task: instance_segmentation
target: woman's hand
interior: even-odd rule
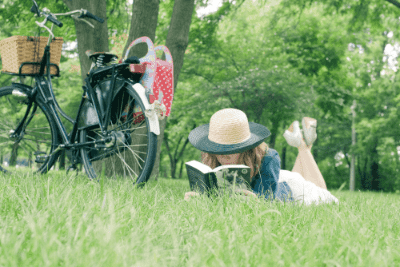
[[[257,195],[254,193],[248,190],[244,189],[237,189],[236,192],[244,194],[246,196],[251,196],[257,198]]]
[[[184,200],[188,201],[191,197],[200,196],[200,194],[196,192],[190,191],[192,192],[186,192],[184,198]]]
[[[248,190],[244,189],[237,189],[236,192],[239,193],[243,194],[244,196],[248,196],[255,197],[256,199],[258,198],[256,194]],[[185,198],[183,199],[187,201],[191,199],[189,198],[200,196],[200,194],[196,192],[190,191],[192,192],[186,192],[184,197]]]

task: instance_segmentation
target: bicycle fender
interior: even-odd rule
[[[150,131],[157,135],[161,134],[160,133],[160,130],[158,118],[154,110],[148,100],[145,94],[145,88],[139,83],[137,83],[133,85],[129,83],[128,82],[128,86],[132,88],[133,90],[137,92],[137,93],[141,99],[142,102],[145,107],[145,109],[144,113],[146,117],[148,117],[150,125]]]
[[[27,85],[19,83],[12,83],[12,86],[19,90],[20,92],[26,94],[30,99],[32,96],[32,94],[33,88]]]
[[[95,84],[94,88],[95,92],[100,105],[100,111],[103,115],[105,108],[105,100],[111,97],[114,99],[115,97],[125,84],[124,80],[117,78],[115,81],[114,95],[111,95],[110,85],[111,81],[110,79],[99,82],[96,86]],[[81,114],[78,120],[78,131],[89,127],[95,126],[100,124],[98,118],[97,113],[93,105],[90,101],[86,100],[83,104],[81,111]]]

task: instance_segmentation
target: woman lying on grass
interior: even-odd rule
[[[304,140],[301,132],[298,121],[293,122],[289,129],[285,131],[284,136],[288,144],[299,149],[299,153],[292,171],[280,170],[280,158],[278,152],[270,147],[263,141],[270,135],[270,131],[264,126],[253,122],[249,123],[246,114],[240,110],[228,108],[217,112],[210,118],[210,123],[198,127],[189,133],[189,140],[193,146],[202,151],[202,162],[213,169],[221,165],[238,164],[244,164],[251,168],[251,191],[242,189],[241,192],[248,196],[258,197],[263,196],[267,199],[275,199],[283,201],[294,201],[307,204],[318,203],[340,202],[327,189],[324,179],[311,153],[312,144],[316,139],[316,119],[304,117],[302,121]],[[185,201],[200,194],[196,192],[186,192]]]

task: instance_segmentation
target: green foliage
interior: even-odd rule
[[[15,35],[28,35],[33,36],[38,34],[39,27],[35,24],[35,20],[42,22],[44,18],[38,19],[30,10],[32,4],[32,0],[18,1],[4,0],[4,8],[0,8],[0,35],[10,36]],[[120,34],[128,32],[130,24],[130,17],[126,10],[128,7],[128,2],[124,0],[119,0],[117,1],[107,1],[107,24],[109,31],[109,36],[113,36],[114,33]],[[60,36],[64,38],[64,43],[74,41],[76,41],[75,22],[70,16],[62,16],[58,18],[63,24],[63,28],[54,27],[54,32],[55,36]],[[37,1],[40,9],[47,7],[53,13],[63,13],[71,11],[61,0],[54,1],[52,0],[40,0],[42,1]],[[48,36],[48,31],[42,28],[41,29],[40,36]],[[9,27],[3,29],[3,24]],[[47,25],[50,27],[51,23]]]
[[[354,6],[351,2],[348,9],[341,1],[325,1],[317,3],[309,1],[272,2],[267,5],[261,2],[245,1],[235,14],[229,13],[223,17],[217,28],[201,24],[204,20],[193,21],[190,42],[179,82],[186,85],[177,89],[186,91],[184,95],[176,94],[185,101],[174,101],[174,110],[186,110],[191,120],[201,119],[201,124],[208,123],[212,114],[221,108],[234,107],[244,110],[251,121],[258,121],[271,129],[275,116],[281,121],[279,134],[276,140],[276,148],[280,152],[286,143],[281,134],[294,119],[300,120],[304,115],[318,119],[318,141],[312,150],[329,187],[338,187],[348,180],[351,153],[355,151],[357,158],[356,187],[364,189],[362,179],[371,174],[371,163],[377,160],[382,182],[382,189],[391,191],[398,187],[398,176],[396,172],[399,162],[396,149],[399,145],[399,126],[396,120],[399,116],[399,89],[395,73],[391,72],[382,60],[384,47],[387,43],[395,44],[396,38],[389,39],[386,35],[391,30],[395,36],[399,35],[398,19],[390,17],[392,9],[388,3],[381,5],[363,1],[363,6],[356,5],[363,13],[354,19]],[[353,99],[357,99],[356,117],[357,147],[351,146],[351,118],[350,107]],[[289,147],[287,156],[287,167],[293,166],[297,150]],[[345,156],[341,165],[334,166],[338,163],[334,158],[341,150]],[[363,47],[362,53],[356,48],[354,52],[348,50],[349,42]],[[264,103],[262,115],[258,112],[260,105],[257,101]],[[374,140],[378,140],[376,156],[374,152]],[[189,145],[187,159],[193,153]],[[386,137],[394,141],[383,143]],[[189,133],[191,127],[187,127],[185,135]],[[381,75],[382,70],[386,70],[386,76]],[[183,122],[184,113],[178,117]],[[391,10],[378,16],[376,12],[385,12]],[[217,18],[220,13],[216,13],[213,18]],[[366,14],[365,3],[369,8]]]
[[[15,35],[30,36],[34,36],[38,34],[39,28],[42,36],[48,36],[47,30],[38,27],[35,23],[35,20],[42,22],[45,18],[37,18],[30,10],[33,1],[10,1],[6,0],[4,4],[4,8],[0,9],[0,17],[5,20],[6,23],[12,26],[12,30],[6,33],[10,36]],[[64,24],[62,28],[54,27],[55,31],[54,32],[55,36],[62,36],[66,42],[75,40],[75,32],[73,22],[71,18],[63,19],[60,19]],[[38,3],[40,9],[46,7],[54,13],[62,13],[70,11],[64,4],[62,1],[51,1],[45,0]]]
[[[163,0],[165,1],[160,1],[159,8],[159,13],[157,23],[155,42],[155,45],[158,45],[165,44],[168,32],[171,19],[173,10],[174,0]]]
[[[337,188],[348,180],[351,152],[357,156],[356,188],[367,189],[364,180],[371,180],[372,171],[378,172],[381,178],[381,189],[387,191],[400,190],[399,168],[400,162],[396,147],[400,146],[400,126],[398,122],[400,115],[400,86],[397,72],[392,71],[382,59],[386,44],[395,45],[399,40],[398,8],[387,1],[368,0],[358,1],[323,0],[318,2],[306,0],[296,1],[224,1],[217,12],[198,19],[194,11],[189,36],[189,44],[175,94],[171,115],[168,121],[165,136],[169,141],[171,150],[169,155],[164,143],[161,158],[162,168],[170,173],[171,158],[178,159],[177,169],[184,162],[201,157],[199,152],[188,143],[181,158],[179,152],[192,128],[207,123],[212,114],[221,108],[236,107],[245,111],[250,121],[262,123],[270,129],[277,126],[275,147],[280,153],[287,144],[282,135],[293,120],[300,120],[304,115],[318,119],[318,139],[312,150],[329,187]],[[4,8],[0,9],[0,40],[13,35],[36,35],[37,29],[33,15],[29,10],[31,5],[30,1],[17,1],[3,0]],[[53,80],[57,98],[68,115],[74,117],[81,96],[79,59],[70,59],[63,56],[61,60],[62,77]],[[130,24],[130,17],[126,10],[127,1],[107,1],[107,20],[109,31],[111,51],[119,55],[125,43]],[[175,0],[161,0],[155,44],[165,44]],[[55,31],[56,36],[62,36],[66,42],[76,40],[73,19],[64,17],[64,27]],[[356,115],[357,146],[351,146],[351,105],[354,98],[357,102]],[[42,0],[39,4],[55,12],[68,12],[62,1]],[[292,166],[297,154],[297,149],[289,147],[286,157],[288,170]],[[0,83],[7,85],[18,80],[7,75],[0,75]],[[340,166],[334,158],[340,151],[345,155]],[[195,1],[197,7],[206,6],[208,1]],[[349,43],[355,44],[355,49],[349,49]],[[386,36],[389,31],[393,32],[393,38]],[[357,46],[362,47],[362,54]]]
[[[398,7],[392,4],[388,1],[372,0],[353,0],[349,1],[337,0],[323,0],[321,1],[305,0],[296,1],[284,0],[282,2],[282,6],[290,10],[293,6],[298,11],[293,14],[298,14],[308,9],[313,7],[316,3],[323,4],[324,8],[321,14],[324,17],[328,15],[345,16],[349,16],[349,22],[344,29],[351,33],[363,30],[367,27],[371,27],[375,34],[385,30],[384,22],[387,17],[394,17],[398,16]]]

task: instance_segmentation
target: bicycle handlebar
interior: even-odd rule
[[[38,5],[35,0],[32,0],[34,5],[31,7],[30,11],[34,13],[39,17],[40,17],[40,13]]]
[[[82,18],[87,17],[95,20],[101,23],[105,22],[103,21],[105,20],[98,17],[86,10],[82,9],[83,12],[82,13],[78,18]]]
[[[51,13],[47,14],[46,12],[41,12],[41,15],[42,13],[45,17],[46,15],[47,20],[51,22],[57,26],[61,28],[63,25],[63,23],[59,21],[54,17],[53,17]]]
[[[70,12],[65,13],[53,14],[47,8],[43,8],[41,12],[35,0],[32,0],[34,4],[31,8],[30,11],[34,13],[38,17],[42,16],[42,15],[46,17],[44,21],[41,23],[36,22],[38,25],[47,29],[48,29],[44,24],[48,21],[52,22],[55,25],[61,28],[64,24],[62,22],[58,21],[55,15],[69,15],[80,12],[80,14],[78,17],[71,15],[75,19],[81,19],[92,27],[94,27],[92,24],[81,18],[90,18],[102,23],[104,22],[104,19],[98,17],[86,10],[85,9],[77,10]],[[53,35],[51,31],[52,30],[49,30],[51,34],[52,35]]]

